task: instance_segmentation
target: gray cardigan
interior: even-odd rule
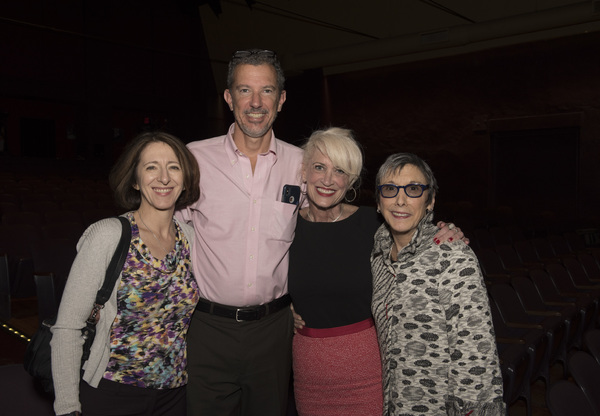
[[[79,396],[80,366],[83,341],[81,337],[81,330],[84,326],[96,297],[97,291],[101,288],[108,265],[117,247],[121,234],[122,226],[117,218],[107,218],[94,223],[84,232],[77,245],[78,253],[71,268],[59,309],[56,324],[52,327],[53,337],[51,342],[52,356],[52,370],[55,392],[54,411],[58,414],[65,414],[75,411],[81,411]],[[107,367],[110,355],[110,330],[117,313],[117,290],[121,279],[120,275],[111,296],[100,313],[100,319],[96,327],[96,334],[89,358],[84,365],[83,380],[93,387],[97,387]],[[176,220],[184,233],[191,247],[194,232],[192,227]]]

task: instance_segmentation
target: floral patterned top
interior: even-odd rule
[[[187,385],[186,359],[186,343],[185,338],[199,295],[197,284],[192,272],[189,244],[182,231],[175,221],[176,241],[174,249],[163,260],[153,258],[148,248],[140,238],[139,230],[132,213],[126,214],[132,226],[132,243],[122,273],[122,278],[117,294],[118,312],[111,329],[111,354],[104,378],[112,381],[144,388],[165,389]]]
[[[433,213],[429,212],[421,221],[410,243],[399,252],[397,261],[391,261],[390,252],[393,241],[386,223],[376,232],[371,261],[373,276],[373,291],[372,310],[377,329],[382,359],[385,416],[434,415],[465,416],[504,416],[506,410],[503,401],[503,386],[487,294],[477,259],[472,250],[464,243],[434,245],[433,238],[438,228],[431,223]]]

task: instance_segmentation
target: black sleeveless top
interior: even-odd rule
[[[332,223],[310,222],[298,215],[294,239],[290,249],[290,262],[288,280],[289,290],[296,312],[301,315],[307,326],[311,328],[328,328],[347,325],[365,320],[371,316],[372,278],[370,262],[374,233],[381,224],[379,217],[374,208],[362,206],[347,219]]]

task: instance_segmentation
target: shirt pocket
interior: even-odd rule
[[[275,201],[273,206],[272,215],[266,219],[269,225],[270,237],[275,240],[278,240],[290,243],[292,242],[293,237],[296,224],[297,212],[297,205]]]

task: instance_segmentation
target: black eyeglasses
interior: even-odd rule
[[[239,58],[243,58],[248,57],[254,55],[263,56],[269,58],[275,58],[277,54],[273,51],[269,50],[240,50],[242,51],[237,51],[233,53],[232,59]]]
[[[385,198],[393,198],[397,196],[400,189],[403,189],[406,195],[411,198],[418,198],[422,196],[425,190],[429,189],[429,185],[417,184],[411,184],[403,186],[400,186],[392,184],[384,184],[377,187],[381,196]]]

